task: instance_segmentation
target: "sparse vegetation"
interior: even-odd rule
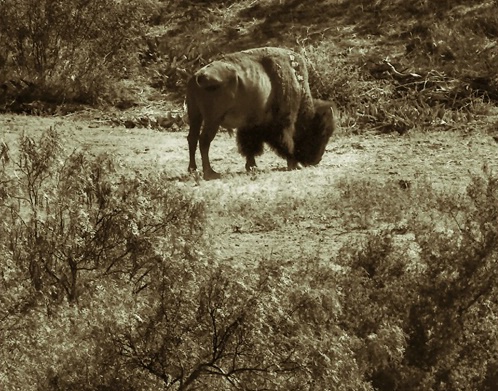
[[[400,390],[492,390],[496,376],[496,277],[498,273],[498,180],[487,168],[473,178],[462,192],[439,190],[427,181],[409,182],[342,179],[316,193],[274,191],[277,197],[259,192],[236,198],[221,187],[214,203],[170,182],[161,174],[117,173],[111,156],[90,157],[86,151],[64,151],[59,133],[51,127],[38,140],[22,135],[18,147],[2,144],[0,179],[0,257],[2,261],[0,335],[2,339],[0,384],[4,389],[47,390],[117,390],[154,389],[189,390],[198,387],[237,389],[283,389]],[[248,264],[220,259],[210,249],[210,226],[208,214],[242,226],[237,229],[268,233],[305,220],[315,225],[332,224],[352,237],[325,260],[308,255],[261,257]]]
[[[94,0],[88,1],[73,0],[69,1],[29,0],[17,1],[5,0],[0,3],[0,62],[1,66],[0,79],[2,90],[0,97],[0,107],[5,110],[31,112],[38,114],[44,106],[50,112],[55,111],[56,105],[67,104],[86,104],[109,103],[119,106],[134,104],[125,93],[120,93],[116,85],[134,73],[138,63],[139,42],[145,31],[145,23],[154,6],[152,1],[144,0],[127,2]]]
[[[0,147],[0,389],[36,391],[239,390],[492,391],[498,382],[498,345],[496,335],[498,304],[498,181],[495,165],[497,119],[483,117],[497,107],[497,1],[407,1],[322,0],[312,3],[288,0],[240,1],[20,1],[0,0],[0,109],[42,114],[65,113],[68,103],[113,104],[123,109],[139,101],[130,126],[169,127],[170,118],[148,118],[164,93],[180,107],[188,74],[220,53],[270,44],[300,50],[310,61],[310,80],[315,98],[334,99],[340,108],[343,131],[331,143],[322,163],[317,167],[286,173],[262,159],[262,170],[243,175],[226,161],[238,152],[223,134],[223,148],[211,152],[225,173],[221,180],[208,183],[187,175],[187,145],[183,135],[170,134],[144,140],[149,134],[56,119],[57,126],[32,126],[34,117],[1,116]],[[486,149],[490,168],[477,152]],[[374,152],[369,140],[383,139]],[[466,126],[463,132],[437,132]],[[391,133],[373,137],[371,130]],[[389,150],[391,143],[399,147],[395,154]],[[150,157],[153,146],[160,157]]]

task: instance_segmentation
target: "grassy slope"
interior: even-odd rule
[[[149,33],[149,53],[154,60],[148,63],[145,70],[152,85],[168,95],[178,105],[183,101],[185,81],[191,73],[221,53],[268,45],[291,47],[305,54],[311,62],[311,85],[313,94],[317,97],[336,100],[343,114],[343,123],[355,132],[369,128],[402,133],[412,128],[431,127],[435,124],[458,126],[482,114],[489,114],[489,102],[494,106],[498,100],[498,73],[494,65],[498,55],[498,19],[495,1],[457,1],[453,2],[425,1],[413,5],[404,1],[322,0],[314,2],[265,0],[261,1],[191,2],[165,5]],[[149,104],[159,103],[160,95],[151,94]]]

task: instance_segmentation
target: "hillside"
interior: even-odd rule
[[[5,67],[0,74],[0,105],[3,109],[32,113],[67,113],[87,104],[108,108],[103,115],[111,121],[128,126],[141,126],[177,130],[181,125],[185,83],[190,74],[220,54],[264,45],[287,46],[305,54],[310,61],[312,91],[317,98],[334,99],[343,113],[343,125],[355,132],[371,129],[404,132],[412,128],[457,127],[487,112],[498,100],[497,54],[498,18],[496,1],[421,1],[413,4],[402,1],[322,0],[310,4],[303,1],[210,1],[164,2],[141,0],[113,8],[101,0],[87,3],[85,15],[89,18],[95,13],[100,18],[103,6],[109,8],[108,20],[100,19],[102,33],[109,31],[106,35],[90,41],[80,31],[91,22],[81,17],[75,26],[55,24],[41,36],[37,31],[47,25],[47,20],[70,12],[73,2],[66,2],[66,8],[53,9],[43,2],[29,7],[45,7],[45,14],[34,20],[32,31],[22,32],[6,27],[24,24],[30,9],[14,14],[15,3],[3,2],[5,23],[0,33],[5,48],[0,58]],[[93,63],[83,63],[75,53],[75,42],[56,39],[65,32],[78,39],[82,56],[86,51],[107,50],[105,62],[95,57]],[[115,41],[126,45],[127,51],[121,52]],[[61,61],[67,61],[72,66],[61,68]],[[122,26],[118,30],[114,26],[120,19]]]
[[[498,158],[497,56],[498,20],[497,1],[315,0],[170,1],[148,0],[4,0],[0,2],[0,322],[0,390],[53,391],[337,390],[342,391],[494,391],[498,382]],[[206,182],[199,172],[188,173],[187,125],[184,111],[185,83],[194,71],[223,53],[264,45],[286,46],[302,53],[309,61],[313,96],[338,102],[341,127],[332,137],[318,166],[287,170],[286,161],[268,149],[257,158],[258,168],[247,173],[234,136],[220,131],[210,149],[211,162],[222,178]]]
[[[342,112],[344,124],[354,131],[374,128],[384,131],[396,131],[401,133],[413,128],[427,128],[441,124],[453,127],[487,113],[489,102],[493,107],[498,99],[498,78],[496,69],[498,24],[495,1],[468,1],[454,2],[424,1],[414,5],[401,1],[316,1],[312,5],[302,1],[289,1],[191,2],[186,5],[168,5],[162,9],[157,26],[153,26],[147,36],[147,68],[155,86],[170,94],[177,101],[183,98],[184,84],[188,75],[220,54],[255,47],[268,45],[289,47],[305,54],[311,65],[311,81],[313,94],[319,98],[336,100]]]

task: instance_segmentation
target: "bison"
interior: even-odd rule
[[[280,156],[286,159],[289,170],[301,164],[305,166],[319,163],[322,157],[329,139],[336,127],[336,119],[333,103],[312,99],[308,81],[308,73],[304,57],[290,50],[281,48],[265,47],[225,55],[220,59],[211,63],[197,71],[188,82],[186,99],[190,128],[188,136],[189,154],[189,172],[197,169],[195,157],[198,142],[202,160],[203,175],[205,179],[216,179],[221,176],[212,169],[209,159],[209,148],[220,126],[230,129],[237,128],[237,140],[240,153],[246,157],[246,169],[250,170],[256,166],[255,157],[261,154],[265,142]]]

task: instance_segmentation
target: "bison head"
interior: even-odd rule
[[[314,116],[301,118],[296,125],[295,150],[295,157],[297,161],[305,166],[314,165],[318,164],[321,160],[329,140],[332,135],[336,130],[337,126],[337,110],[334,103],[315,99],[314,102]]]

